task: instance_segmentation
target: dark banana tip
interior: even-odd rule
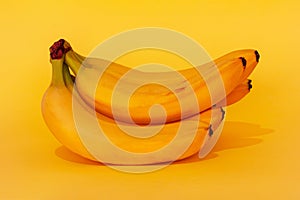
[[[61,39],[53,43],[53,45],[49,48],[51,59],[61,59],[65,53],[67,53],[70,49],[71,51],[71,46],[66,43],[67,42],[63,39]]]
[[[240,57],[241,60],[244,68],[245,68],[247,64],[247,61],[244,57]]]
[[[248,80],[248,90],[250,91],[252,87],[252,83],[251,85],[252,81],[253,80]]]
[[[221,120],[222,122],[225,117],[225,111],[221,106],[220,110],[221,108],[222,116]]]
[[[254,51],[256,58],[256,62],[259,62],[260,56],[260,55],[256,49],[255,52]]]
[[[208,133],[210,137],[212,136],[214,131],[212,130],[212,126],[211,124],[208,128]]]

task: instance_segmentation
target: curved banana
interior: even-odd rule
[[[83,61],[84,57],[79,55],[73,51],[69,43],[64,41],[63,45],[65,49],[69,49],[65,58],[65,62],[72,70],[76,75],[81,67],[80,75],[76,77],[76,87],[79,93],[86,103],[91,106],[95,105],[97,111],[117,120],[129,123],[146,124],[158,124],[171,122],[186,118],[208,109],[215,103],[220,101],[226,97],[236,86],[244,81],[254,69],[258,61],[259,56],[256,50],[242,50],[233,52],[219,58],[213,62],[202,65],[195,68],[191,68],[174,72],[144,72],[137,70],[131,70],[130,68],[104,60],[93,58],[87,58]],[[92,86],[98,78],[99,71],[101,71],[105,65],[110,65],[102,74],[101,78],[95,92]],[[149,115],[152,106],[157,104],[160,105],[165,109],[165,116],[160,111],[151,113],[151,118]],[[225,90],[224,96],[223,87],[217,84],[217,79],[220,75],[223,81]],[[131,75],[130,78],[122,78],[128,71]],[[170,87],[168,88],[155,83],[165,83]],[[142,82],[150,83],[140,87],[136,87]],[[190,101],[194,99],[193,95],[196,95],[196,105]],[[129,95],[132,88],[137,88],[132,95]],[[214,70],[214,65],[218,66],[218,70]],[[211,96],[214,96],[214,102],[211,101]],[[177,76],[181,74],[185,80]],[[118,90],[114,88],[118,82]],[[208,86],[213,89],[213,91],[209,90]],[[183,109],[180,103],[185,105]],[[200,76],[198,69],[202,72]]]
[[[213,62],[196,67],[199,68],[215,65],[219,67],[220,66],[229,60],[233,58],[238,58],[242,59],[243,64],[246,66],[242,75],[240,82],[241,83],[252,73],[260,59],[260,55],[257,50],[249,49],[242,49],[244,50],[239,50],[233,51],[218,58],[213,61]],[[110,61],[102,60],[98,59],[100,58],[95,58],[85,57],[81,55],[74,51],[72,51],[69,56],[74,59],[70,60],[69,61],[75,65],[77,65],[81,63],[82,66],[89,68],[98,67],[102,65],[110,65],[111,63]],[[117,71],[121,71],[120,75],[125,72],[129,71],[129,68],[122,65],[116,64],[118,63],[112,63],[117,67]],[[69,50],[73,50],[68,42],[67,44],[66,42],[65,47]],[[77,71],[78,71],[77,67],[76,69],[71,69]],[[67,55],[67,59],[69,58]]]
[[[86,117],[95,117],[89,112],[90,107],[85,104],[80,98],[80,96],[73,96],[77,89],[73,86],[73,81],[68,68],[64,63],[64,56],[60,55],[64,53],[58,53],[56,57],[51,59],[53,72],[51,84],[44,94],[41,107],[43,116],[46,123],[50,130],[58,140],[60,142],[72,151],[86,158],[93,160],[97,160],[87,149],[79,135],[76,126],[72,105],[77,102],[79,107]],[[180,121],[163,125],[158,134],[148,138],[133,137],[125,133],[120,128],[120,124],[117,124],[114,120],[97,112],[97,120],[106,136],[114,145],[128,152],[133,152],[139,154],[147,153],[158,150],[171,142],[174,138],[180,124],[189,121],[194,122],[199,119],[193,117]],[[224,111],[220,108],[214,108],[200,114],[200,120],[196,131],[196,135],[193,139],[191,144],[178,158],[178,160],[185,158],[199,151],[206,135],[212,135],[222,121],[224,116]],[[97,141],[101,145],[98,146],[104,154],[108,155],[105,160],[101,160],[101,162],[116,164],[134,165],[139,164],[145,164],[172,161],[168,152],[158,157],[152,156],[140,159],[124,159],[114,154],[107,149],[101,147],[102,141]],[[159,125],[154,125],[142,127],[135,125],[122,123],[121,126],[131,130],[139,128],[144,128],[139,133],[141,137],[146,133],[156,130]],[[173,151],[180,148],[186,139],[175,142],[175,148],[170,151]],[[193,130],[186,129],[184,137],[188,138],[192,136]],[[84,134],[89,137],[94,137],[92,132],[87,132],[91,127],[86,127]],[[102,152],[96,152],[101,154]]]
[[[44,94],[41,105],[41,108],[44,120],[50,130],[57,139],[68,148],[74,152],[87,158],[93,160],[95,160],[86,149],[83,145],[79,137],[77,136],[73,118],[72,117],[72,105],[68,88],[65,85],[63,77],[63,59],[59,59],[57,60],[51,60],[52,66],[52,80],[50,85]]]
[[[215,107],[220,107],[229,106],[239,101],[247,95],[250,91],[252,87],[252,80],[248,79],[245,79],[245,80],[235,87],[226,97],[215,105]],[[82,60],[82,63],[86,58],[74,52],[77,57]],[[75,76],[71,75],[73,82],[76,80]],[[68,67],[67,65],[66,67]]]

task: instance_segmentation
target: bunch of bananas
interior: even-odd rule
[[[183,138],[175,141],[171,149],[159,154],[128,159],[122,158],[113,151],[106,149],[105,142],[95,141],[99,150],[98,154],[106,154],[105,159],[99,160],[104,163],[133,165],[140,164],[147,164],[179,160],[190,156],[200,151],[201,158],[210,151],[215,143],[210,140],[222,125],[225,113],[222,107],[233,104],[247,95],[252,87],[251,80],[247,79],[256,66],[260,57],[257,51],[250,49],[233,51],[209,63],[199,66],[177,71],[159,72],[146,72],[126,67],[122,65],[97,58],[85,58],[74,51],[68,42],[62,39],[53,44],[50,48],[50,61],[52,65],[52,81],[42,100],[42,113],[47,126],[57,139],[70,150],[88,159],[99,161],[83,142],[81,137],[82,133],[87,137],[95,138],[93,130],[89,127],[82,129],[80,135],[74,117],[74,104],[83,112],[83,116],[94,117],[111,143],[127,152],[146,155],[159,150],[173,141],[179,128],[183,122],[197,122],[196,132],[192,135],[194,128],[185,128]],[[221,75],[224,87],[214,87],[213,92],[217,94],[225,90],[224,95],[217,95],[217,103],[212,105],[211,92],[206,81],[208,79],[212,80]],[[189,146],[176,157],[172,157],[170,153],[182,148],[185,138],[191,139]],[[128,101],[124,100],[126,96],[130,92],[128,88],[133,88],[141,83],[140,79],[150,83],[137,88]],[[164,116],[161,112],[151,112],[150,117],[148,111],[156,104],[163,106],[165,110]],[[91,79],[95,74],[99,74],[100,69],[102,75],[95,90],[93,88]],[[128,71],[134,75],[129,78],[123,78],[118,91],[114,87]],[[127,134],[125,130],[134,131],[135,129],[142,130],[137,137]],[[190,102],[191,98],[196,98],[199,108],[195,108]],[[169,88],[153,83],[157,80],[168,84]],[[150,132],[156,132],[160,130],[157,134],[146,137]],[[198,69],[204,72],[204,76],[199,74]],[[103,65],[109,65],[104,72]],[[178,99],[183,103],[183,107],[179,104]],[[178,79],[178,73],[183,76]],[[116,102],[112,97],[118,97]],[[214,66],[219,70],[213,70]]]

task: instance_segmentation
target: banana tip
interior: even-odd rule
[[[256,58],[256,62],[259,62],[260,56],[260,55],[256,49],[255,52],[254,51]]]
[[[252,80],[249,79],[248,82],[248,90],[250,91],[252,87],[253,87],[251,83],[252,83]]]
[[[242,62],[243,67],[245,68],[247,64],[247,60],[243,57],[240,57],[240,58]]]
[[[221,107],[222,116],[221,121],[225,118],[225,110]]]
[[[208,133],[210,137],[212,136],[214,132],[212,128],[212,125],[210,125],[208,129]]]

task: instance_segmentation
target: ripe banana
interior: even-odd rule
[[[229,106],[239,101],[247,95],[250,91],[252,87],[252,80],[248,79],[244,79],[240,84],[235,87],[233,91],[229,93],[226,97],[215,105],[215,107],[218,107]],[[75,52],[74,53],[74,55],[83,63],[86,58]],[[73,81],[75,81],[76,78],[72,75],[71,76]],[[252,70],[254,69],[252,66]],[[247,73],[249,73],[248,71]],[[247,77],[246,75],[245,77]]]
[[[68,42],[62,41],[63,48],[67,49],[65,58],[65,62],[77,76],[80,68],[80,75],[76,77],[76,88],[81,96],[87,104],[91,106],[95,105],[95,109],[99,112],[111,118],[128,123],[147,124],[159,124],[172,122],[192,116],[200,112],[209,109],[215,102],[220,102],[248,77],[255,67],[259,59],[259,55],[257,51],[253,50],[241,50],[232,52],[217,59],[213,62],[202,65],[195,68],[191,68],[174,72],[144,72],[137,70],[132,70],[129,68],[109,61],[93,58],[85,58],[73,51]],[[165,116],[159,111],[151,112],[151,118],[148,112],[151,111],[151,107],[157,104],[165,108]],[[222,87],[215,82],[220,74],[224,84],[225,94],[223,95]],[[103,73],[95,92],[92,86],[97,79],[99,73]],[[129,71],[132,76],[122,79]],[[155,83],[164,83],[170,87],[168,88]],[[193,95],[196,95],[196,104],[190,101],[194,99]],[[110,65],[104,72],[103,70],[104,65]],[[131,88],[137,88],[131,96]],[[213,92],[209,90],[208,85],[213,88]],[[218,66],[218,70],[214,70],[214,65]],[[178,77],[178,73],[182,75],[184,79]],[[148,84],[138,87],[143,82]],[[211,101],[211,96],[214,96],[214,102]],[[199,75],[198,68],[203,74]],[[118,89],[114,88],[118,82]],[[113,100],[116,96],[119,101]]]
[[[162,148],[173,140],[181,123],[195,122],[197,119],[198,127],[195,138],[192,133],[194,131],[187,128],[183,136],[185,138],[192,139],[192,143],[177,159],[183,159],[197,152],[203,145],[204,138],[208,135],[211,136],[221,123],[224,117],[224,112],[221,107],[213,108],[201,113],[199,118],[194,116],[181,121],[165,124],[156,135],[147,138],[143,138],[144,135],[156,130],[162,126],[160,125],[138,126],[134,124],[129,124],[123,123],[119,124],[114,120],[100,113],[96,113],[97,120],[106,136],[116,146],[126,151],[144,155],[146,153],[156,151]],[[72,151],[86,158],[93,160],[98,160],[87,149],[83,144],[76,127],[73,110],[74,101],[87,121],[95,116],[91,114],[91,109],[81,98],[78,94],[68,68],[64,63],[65,55],[65,50],[60,50],[57,52],[51,52],[56,55],[51,58],[53,75],[51,83],[43,97],[41,108],[44,119],[50,130],[60,142]],[[105,149],[105,141],[95,141],[95,144],[99,144],[98,148],[102,150],[95,153],[98,155],[108,155],[101,162],[113,164],[122,164],[129,165],[146,164],[171,161],[174,161],[170,154],[174,151],[179,150],[187,139],[183,139],[175,141],[174,147],[168,151],[163,151],[164,153],[159,156],[138,157],[134,159],[123,158],[115,154],[108,149]],[[133,137],[124,133],[120,127],[130,130],[135,130],[140,128],[139,137]],[[84,130],[84,135],[93,138],[95,133],[87,126]]]

